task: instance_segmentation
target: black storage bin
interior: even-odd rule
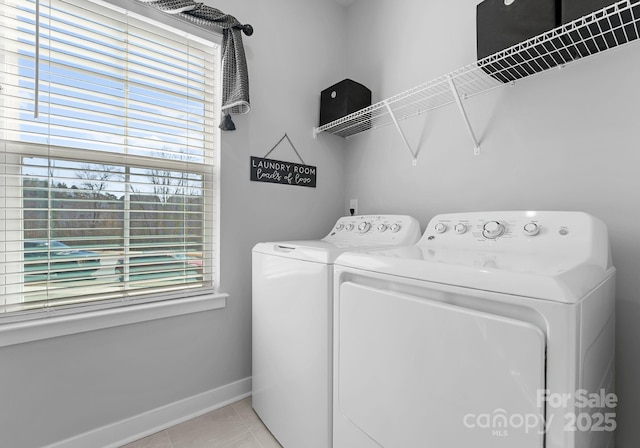
[[[371,91],[365,86],[350,79],[346,79],[326,89],[321,92],[320,121],[320,126],[333,121],[362,109],[371,105]]]
[[[479,60],[557,27],[559,23],[559,0],[483,0],[477,7],[477,56]],[[568,54],[559,54],[555,49],[563,46],[552,41],[537,45],[499,60],[480,63],[483,70],[502,82],[512,81],[560,64],[568,58]]]
[[[615,3],[620,0],[562,0],[561,5],[561,15],[562,23],[564,24],[601,9]]]
[[[597,19],[579,31],[571,31],[565,39],[565,44],[570,47],[580,58],[637,39],[638,35],[637,29],[633,22],[633,17],[640,18],[640,6],[636,5],[632,8],[626,8],[605,18]],[[565,24],[616,3],[618,0],[562,0],[561,13],[561,22]]]

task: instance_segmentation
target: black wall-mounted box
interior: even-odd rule
[[[563,24],[567,23],[574,20],[615,3],[620,0],[562,0],[561,5],[561,19]]]
[[[371,91],[363,85],[349,79],[346,79],[326,89],[321,92],[320,119],[320,126],[333,121],[362,109],[371,105]]]
[[[520,43],[554,28],[559,24],[560,4],[559,0],[485,0],[477,5],[476,23],[477,27],[477,56],[478,60]],[[556,65],[562,62],[561,58],[548,55],[540,58],[540,54],[547,54],[551,48],[552,43],[548,42],[520,54],[515,54],[491,63],[481,63],[483,70],[502,82],[512,81]]]
[[[605,17],[599,15],[600,19],[594,21],[579,31],[571,31],[565,40],[580,58],[637,39],[638,33],[636,26],[632,23],[634,17],[640,17],[640,6],[636,5],[632,9],[626,8],[617,13],[613,12]],[[565,24],[616,3],[619,0],[562,0],[561,13],[561,23]]]

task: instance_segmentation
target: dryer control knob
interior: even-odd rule
[[[447,231],[447,227],[446,225],[442,223],[437,223],[434,228],[437,233],[441,234]]]
[[[400,231],[401,227],[402,226],[398,223],[393,223],[389,228],[391,232],[396,233]]]
[[[351,223],[349,224],[347,224],[345,228],[348,231],[352,231],[354,227],[355,226]]]
[[[529,236],[534,236],[538,234],[540,230],[539,226],[535,223],[532,222],[525,224],[523,228],[524,233]]]
[[[342,231],[340,230],[344,229],[344,225],[340,223],[341,224],[337,224],[335,229],[337,230],[335,231]]]
[[[368,222],[363,222],[359,224],[358,229],[360,233],[365,233],[371,228],[371,224]]]
[[[483,236],[489,239],[493,239],[497,238],[503,234],[505,230],[504,225],[497,221],[490,221],[485,223],[483,227],[483,231],[482,232]]]
[[[377,230],[380,232],[383,232],[387,230],[388,226],[385,224],[380,224],[377,226]]]
[[[462,223],[459,223],[455,225],[454,229],[456,233],[461,235],[462,234],[466,233],[467,229],[467,227],[466,225]]]

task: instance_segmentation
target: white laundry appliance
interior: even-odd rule
[[[582,212],[486,212],[440,215],[432,219],[419,242],[413,246],[373,252],[347,252],[336,259],[334,277],[334,448],[612,448],[617,398],[613,392],[614,364],[614,274],[605,224]]]
[[[285,448],[331,448],[332,376],[332,351],[333,263],[337,256],[347,250],[415,244],[421,236],[419,222],[410,216],[387,215],[341,217],[327,236],[321,240],[260,243],[254,247],[252,257],[252,302],[253,408],[272,433]]]

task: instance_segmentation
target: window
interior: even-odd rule
[[[38,24],[35,0],[0,0],[0,259],[0,313],[39,311],[45,308],[128,301],[137,298],[173,298],[212,289],[216,273],[217,208],[218,100],[219,44],[141,18],[109,4],[89,1],[40,0]]]

